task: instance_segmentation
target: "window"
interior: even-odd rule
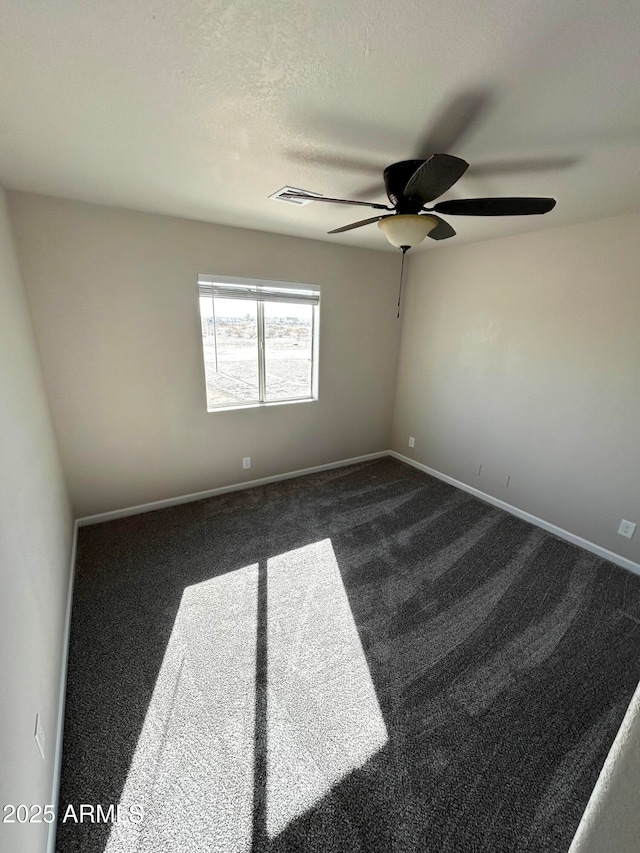
[[[317,347],[320,292],[317,288],[280,282],[199,275],[200,309],[208,410],[270,403],[308,400],[317,398]]]

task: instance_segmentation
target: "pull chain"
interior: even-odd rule
[[[402,246],[401,249],[402,253],[402,257],[401,270],[399,291],[397,307],[397,318],[401,317],[400,316],[400,309],[402,289],[403,280],[403,276],[405,256],[406,253],[410,247],[408,246]]]

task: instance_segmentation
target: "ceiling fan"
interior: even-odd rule
[[[438,215],[489,216],[533,215],[546,213],[554,208],[556,201],[552,198],[520,197],[460,199],[439,202],[432,206],[427,205],[443,194],[462,177],[469,165],[465,160],[448,154],[436,153],[426,159],[401,161],[387,166],[383,174],[385,190],[391,205],[365,201],[324,197],[295,190],[279,193],[280,198],[291,201],[309,201],[361,206],[389,212],[334,229],[329,234],[341,233],[376,222],[391,244],[405,252],[422,241],[427,236],[435,240],[447,239],[457,234],[452,226]]]

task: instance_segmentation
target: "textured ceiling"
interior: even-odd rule
[[[429,0],[332,0],[234,0],[111,0],[89,3],[84,0],[0,0],[0,181],[7,187],[355,245],[390,249],[376,225],[329,237],[327,230],[370,215],[366,209],[315,203],[300,207],[269,201],[267,196],[287,184],[328,195],[383,200],[381,171],[386,164],[413,156],[425,138],[451,138],[448,151],[465,158],[474,166],[444,198],[508,195],[552,195],[559,203],[547,216],[494,219],[449,218],[459,234],[442,246],[640,210],[640,4],[635,0],[498,0],[433,2]],[[452,106],[471,92],[481,104],[465,132],[452,135]]]

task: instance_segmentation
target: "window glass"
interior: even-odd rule
[[[207,409],[231,408],[255,404],[310,400],[317,398],[317,377],[318,327],[320,292],[318,288],[294,283],[223,277],[201,274],[198,279],[202,338],[205,373]]]
[[[267,401],[285,400],[310,396],[312,376],[313,337],[313,306],[281,302],[264,302],[265,365],[265,397]]]
[[[257,305],[256,301],[200,297],[208,407],[259,401],[258,337],[257,332]]]

